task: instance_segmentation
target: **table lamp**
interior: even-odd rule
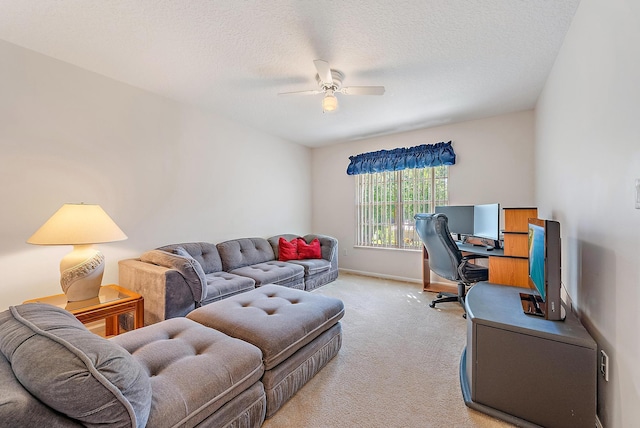
[[[97,297],[100,289],[104,268],[104,256],[100,251],[94,248],[93,244],[118,241],[128,239],[123,232],[99,205],[82,204],[65,204],[26,241],[31,244],[44,245],[74,245],[73,250],[60,261],[60,283],[68,301],[79,301]]]

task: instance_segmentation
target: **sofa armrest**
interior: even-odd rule
[[[190,286],[179,271],[150,263],[143,262],[138,259],[119,260],[119,285],[144,296],[145,324],[153,324],[166,319],[184,316],[196,306]]]

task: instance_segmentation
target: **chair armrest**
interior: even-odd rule
[[[485,267],[471,262],[475,259],[488,259],[489,257],[485,255],[474,254],[472,255],[464,256],[461,261],[457,269],[460,279],[464,282],[468,284],[486,280],[488,279],[488,269]]]
[[[464,261],[476,259],[486,259],[490,257],[486,255],[476,254],[471,254],[469,255],[463,256],[462,259]]]

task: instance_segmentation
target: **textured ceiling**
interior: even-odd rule
[[[533,108],[561,45],[580,0],[345,0],[339,1],[267,0],[1,0],[0,5],[0,39],[19,45],[129,84],[182,102],[209,107],[239,122],[280,137],[312,147],[330,143],[484,117]],[[382,96],[337,95],[340,108],[334,113],[322,113],[322,95],[282,97],[279,92],[317,89],[313,59],[323,59],[345,74],[344,86],[383,85],[387,92]]]

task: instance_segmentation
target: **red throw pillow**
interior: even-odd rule
[[[298,255],[299,259],[317,259],[322,258],[321,248],[319,240],[316,238],[308,245],[303,238],[298,238]]]
[[[297,238],[292,240],[291,243],[282,237],[280,236],[278,246],[278,261],[298,260],[298,243]]]

